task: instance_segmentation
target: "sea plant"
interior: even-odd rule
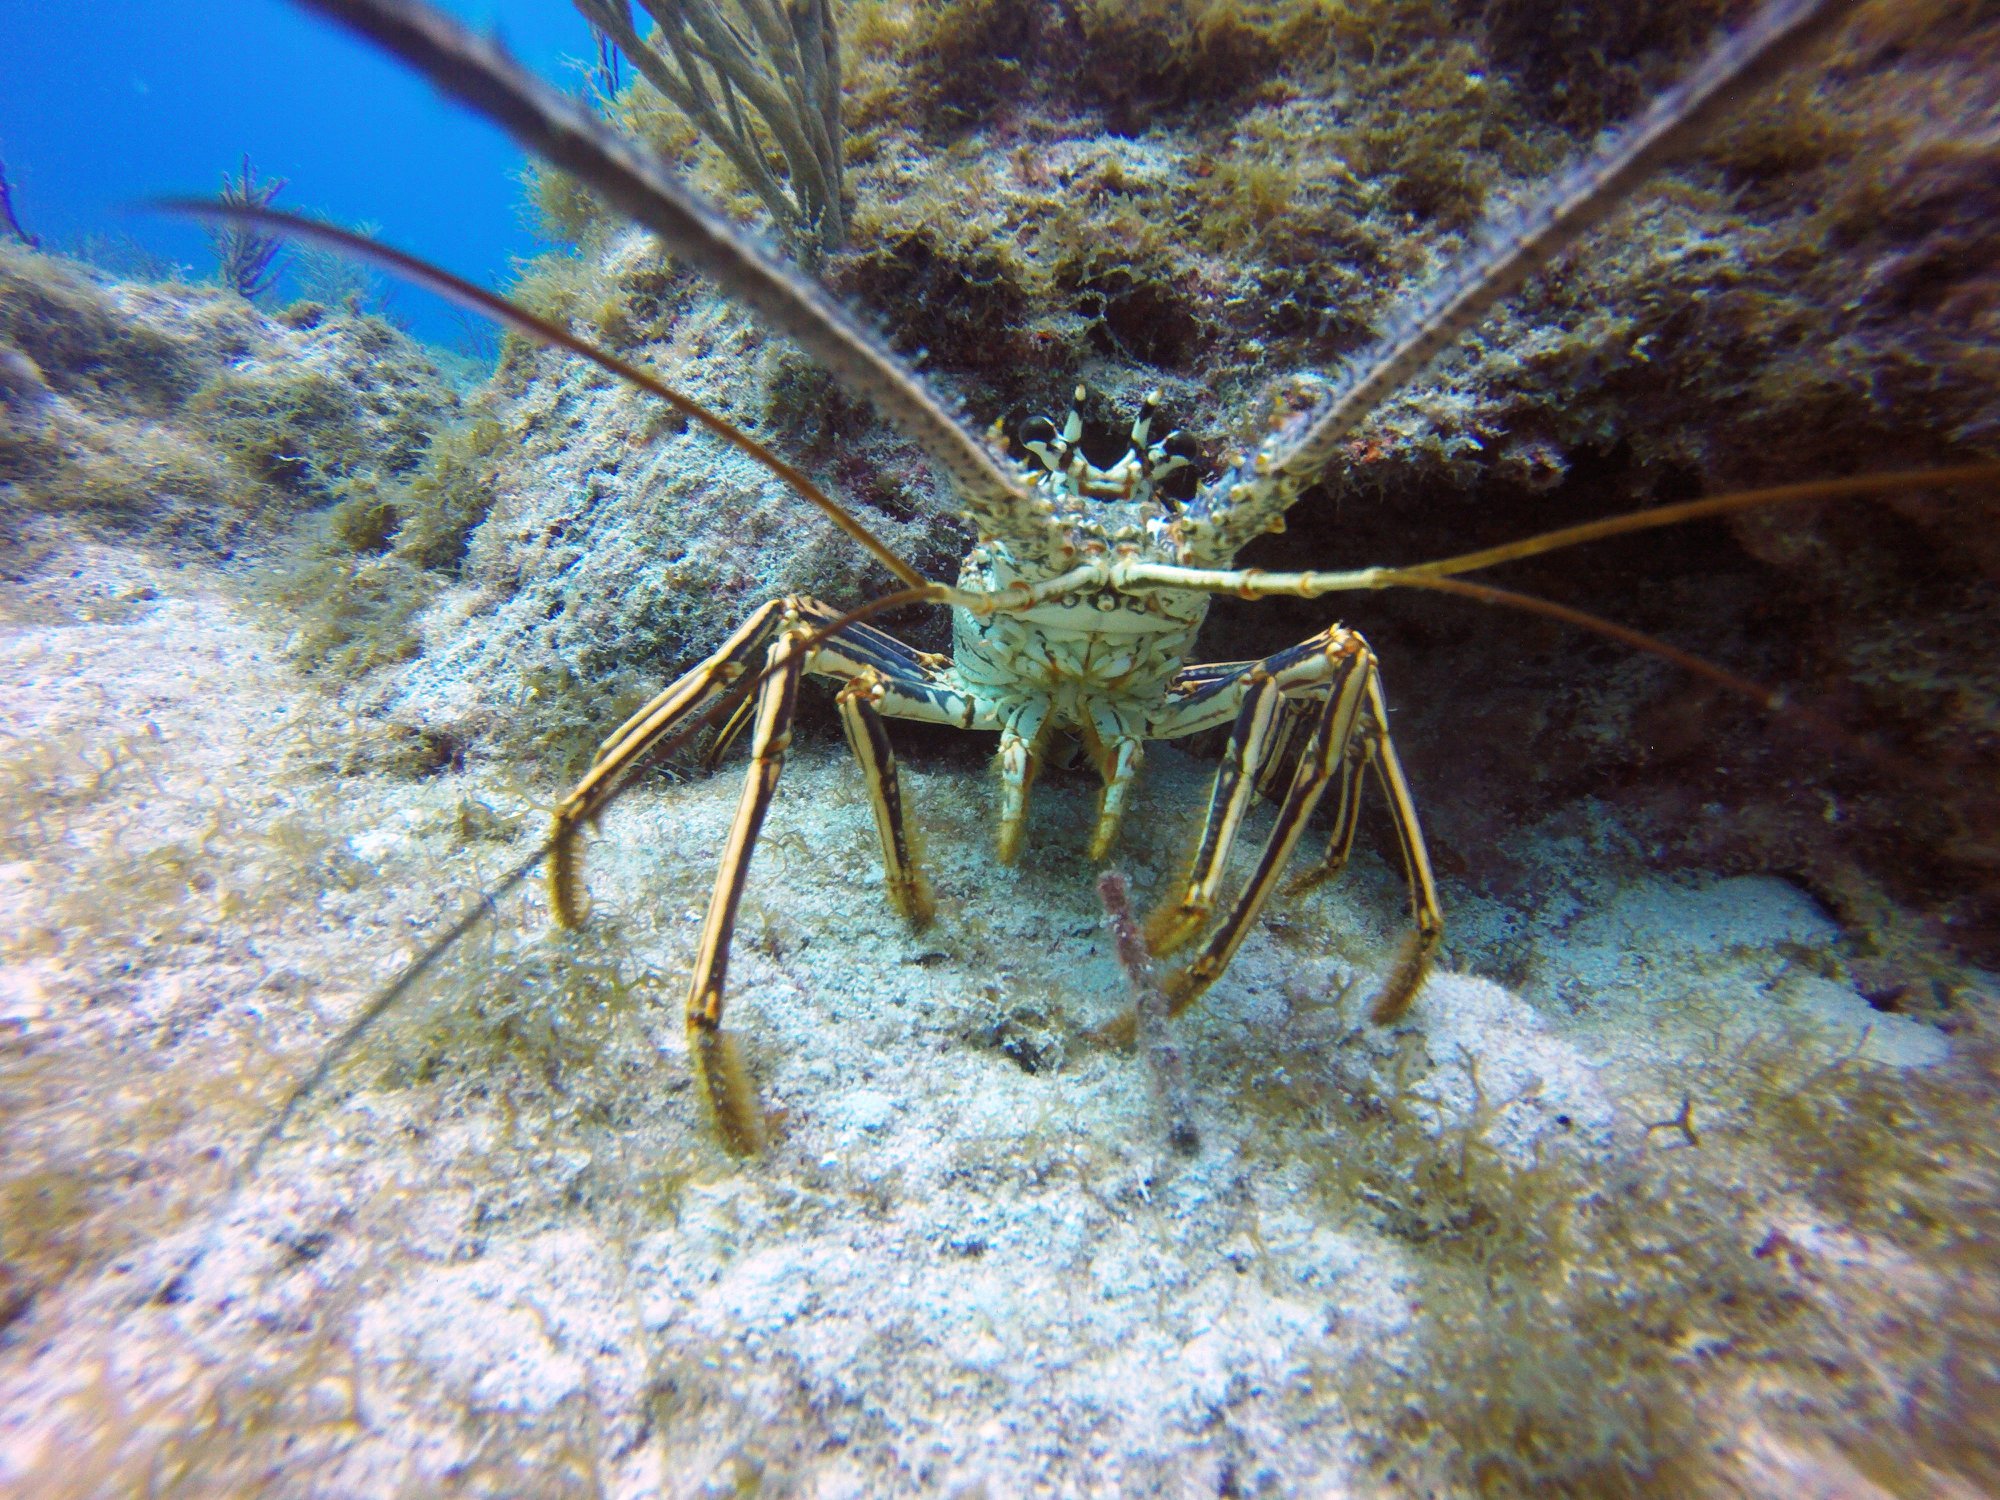
[[[767,209],[779,233],[808,266],[845,241],[839,39],[829,0],[642,0],[657,27],[649,37],[640,34],[629,0],[575,0],[576,7],[597,33],[625,54],[644,78],[718,148]],[[772,151],[783,161],[783,175],[772,168]],[[600,62],[600,69],[615,85],[616,73]]]
[[[0,159],[0,231],[13,236],[31,248],[39,248],[39,239],[23,227],[14,207],[11,184],[4,159]]]
[[[277,260],[283,248],[282,239],[247,223],[229,222],[216,225],[211,232],[211,241],[217,258],[219,279],[247,300],[254,300],[274,285],[278,274]],[[287,184],[287,178],[261,179],[253,174],[249,156],[244,153],[238,175],[223,174],[220,201],[242,207],[265,207],[271,204]]]

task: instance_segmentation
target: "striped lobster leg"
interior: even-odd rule
[[[1236,702],[1236,721],[1225,744],[1200,838],[1179,898],[1155,910],[1147,925],[1148,946],[1157,956],[1171,953],[1199,934],[1212,918],[1242,818],[1257,792],[1281,802],[1284,788],[1277,783],[1295,767],[1317,721],[1329,677],[1330,652],[1339,652],[1352,634],[1335,627],[1261,661],[1190,665],[1181,671],[1169,691],[1172,706],[1150,726],[1153,737],[1179,737],[1215,726]],[[1351,803],[1352,760],[1342,757],[1342,808]]]
[[[1191,733],[1214,724],[1218,707],[1237,697],[1238,711],[1197,851],[1180,897],[1156,913],[1152,926],[1176,946],[1199,932],[1213,911],[1230,851],[1250,797],[1282,764],[1291,726],[1310,716],[1311,730],[1281,800],[1275,824],[1251,875],[1230,910],[1193,960],[1165,982],[1171,1013],[1179,1014],[1226,970],[1282,875],[1313,813],[1331,786],[1340,789],[1327,858],[1310,878],[1322,878],[1346,860],[1360,808],[1358,776],[1364,766],[1373,767],[1387,794],[1411,888],[1413,931],[1370,1009],[1371,1019],[1385,1024],[1402,1016],[1411,1004],[1443,935],[1442,916],[1413,801],[1389,737],[1375,657],[1360,636],[1336,628],[1260,663],[1243,663],[1227,676],[1201,666],[1188,669],[1194,688],[1182,696],[1174,721],[1154,726],[1156,734]],[[1099,1029],[1100,1039],[1124,1045],[1134,1033],[1129,1013]]]
[[[1242,702],[1223,751],[1199,840],[1179,898],[1158,908],[1147,921],[1145,932],[1149,951],[1162,956],[1177,950],[1206,927],[1214,912],[1227,862],[1243,817],[1258,788],[1260,772],[1270,751],[1273,728],[1284,705],[1281,688],[1260,665],[1253,665],[1242,676]]]
[[[841,615],[817,600],[791,596],[762,605],[716,652],[683,675],[604,742],[589,773],[555,809],[549,875],[552,908],[562,926],[577,926],[584,916],[579,883],[579,834],[641,765],[688,743],[705,727],[722,726],[706,757],[711,761],[746,728],[752,736],[749,773],[720,861],[689,984],[686,1010],[691,1059],[706,1107],[726,1148],[739,1156],[757,1152],[766,1140],[765,1120],[737,1050],[721,1026],[730,949],[754,848],[776,790],[797,710],[799,683],[807,673],[845,679],[838,703],[856,755],[866,775],[884,850],[891,900],[917,926],[928,921],[933,904],[903,812],[900,782],[882,725],[882,714],[968,725],[978,717],[970,702],[945,683],[935,658],[861,623],[821,636]]]
[[[848,679],[836,699],[846,737],[866,780],[882,848],[887,891],[893,905],[918,930],[927,925],[935,914],[934,894],[920,867],[920,845],[907,820],[899,773],[884,721],[890,717],[966,728],[991,728],[969,696],[948,681],[949,657],[919,651],[886,632],[860,622],[843,627],[819,648],[811,671]],[[837,617],[825,605],[815,605],[827,624]]]
[[[1389,804],[1411,891],[1413,926],[1390,973],[1369,1005],[1370,1020],[1379,1025],[1392,1024],[1407,1012],[1423,982],[1444,933],[1443,917],[1414,802],[1387,729],[1387,711],[1378,674],[1371,664],[1367,682],[1366,739],[1370,761]],[[1352,839],[1352,818],[1358,811],[1359,796],[1357,787],[1342,808],[1345,831],[1339,821],[1322,870],[1337,869],[1334,850],[1337,846],[1339,864],[1344,864]]]
[[[920,851],[913,831],[908,827],[899,773],[880,707],[894,692],[894,686],[878,671],[870,667],[852,678],[839,692],[836,700],[847,740],[864,774],[883,852],[885,883],[892,904],[918,930],[928,925],[935,913],[934,894],[919,864]]]
[[[739,711],[750,699],[758,670],[763,666],[769,647],[798,601],[777,598],[759,607],[713,654],[689,670],[602,741],[588,773],[553,809],[547,885],[551,909],[558,926],[580,927],[586,914],[581,888],[581,830],[601,813],[636,770],[684,745],[709,726],[722,720],[724,738],[739,730],[744,719]]]
[[[700,1091],[721,1142],[732,1155],[752,1155],[762,1150],[767,1140],[766,1119],[734,1041],[721,1027],[730,946],[755,844],[776,789],[796,714],[799,686],[809,656],[804,633],[795,626],[782,630],[767,648],[756,692],[749,771],[725,845],[701,931],[687,997],[686,1020],[691,1062]]]

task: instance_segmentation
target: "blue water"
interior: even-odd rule
[[[533,253],[538,244],[522,213],[521,155],[491,127],[476,123],[361,44],[277,0],[0,0],[0,148],[23,227],[57,250],[85,248],[100,258],[139,266],[148,256],[207,275],[215,266],[204,229],[131,208],[160,194],[212,194],[247,151],[257,176],[289,179],[277,205],[379,226],[382,237],[488,285],[504,279],[512,258]],[[588,28],[565,0],[447,0],[450,10],[501,35],[519,58],[566,89],[583,86],[582,62],[596,56]],[[467,337],[458,315],[410,288],[391,291],[388,310],[423,338],[451,344]]]

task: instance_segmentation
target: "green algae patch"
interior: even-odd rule
[[[334,507],[333,532],[354,553],[377,552],[398,518],[382,494],[417,469],[458,403],[420,348],[377,318],[298,303],[271,319],[216,288],[114,281],[58,258],[0,246],[0,346],[31,362],[45,388],[0,402],[0,452],[10,504],[29,512],[79,516],[93,524],[226,554],[247,544],[259,551],[304,516]],[[410,510],[466,513],[455,475],[441,463]],[[442,522],[425,541],[425,556],[450,552],[452,522]]]
[[[123,406],[156,412],[176,406],[200,384],[205,352],[189,331],[170,331],[132,313],[113,289],[88,273],[82,265],[0,240],[0,341],[32,357],[56,390],[106,399]]]
[[[389,538],[398,554],[416,565],[433,570],[456,568],[464,559],[470,535],[484,519],[491,502],[497,458],[506,435],[500,423],[489,417],[475,417],[471,421],[441,430],[431,440],[422,463],[408,479],[405,502],[395,508],[396,526]]]
[[[409,660],[420,650],[416,621],[462,564],[469,537],[491,506],[493,473],[504,430],[491,418],[475,418],[441,429],[420,458],[400,477],[369,475],[341,482],[336,503],[295,523],[282,550],[249,586],[281,611],[289,626],[288,648],[299,663],[344,679],[359,679],[380,668]]]
[[[270,361],[239,362],[221,371],[190,399],[188,413],[199,430],[257,478],[310,503],[320,502],[359,475],[396,476],[415,468],[428,448],[432,431],[452,407],[436,369],[407,340],[366,314],[320,322],[302,336],[309,344]]]

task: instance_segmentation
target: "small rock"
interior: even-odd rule
[[[896,1103],[887,1095],[879,1091],[863,1089],[852,1092],[846,1098],[846,1114],[853,1125],[861,1130],[873,1132],[886,1128],[893,1120],[897,1111]]]

